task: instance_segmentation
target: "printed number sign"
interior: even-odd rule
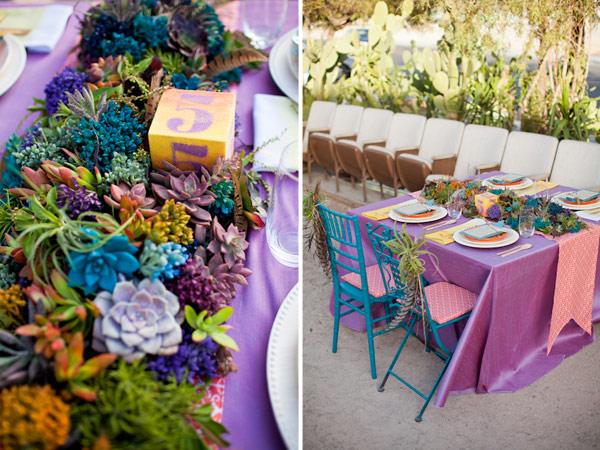
[[[196,170],[201,166],[211,168],[219,156],[227,158],[233,153],[233,139],[235,123],[235,93],[227,92],[185,91],[186,90],[169,89],[163,93],[149,131],[149,140],[153,167],[161,168],[165,159],[183,170]]]

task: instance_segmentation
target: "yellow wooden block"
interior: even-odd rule
[[[477,210],[482,217],[487,217],[487,213],[490,207],[497,203],[498,196],[488,192],[483,193],[475,195],[475,203]]]
[[[162,95],[149,131],[149,143],[153,168],[163,168],[163,161],[168,161],[183,170],[197,170],[202,165],[210,169],[219,157],[229,158],[232,154],[235,125],[235,116],[236,98],[234,92],[215,92],[168,89]]]

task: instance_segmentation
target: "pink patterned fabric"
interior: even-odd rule
[[[596,271],[600,238],[600,227],[588,223],[588,229],[572,234],[568,234],[555,238],[559,246],[559,254],[551,321],[547,344],[547,354],[549,354],[556,339],[562,330],[572,318],[584,331],[591,335],[592,331],[592,310],[594,298]]]
[[[215,421],[221,423],[223,418],[223,412],[225,388],[225,378],[220,377],[212,380],[206,390],[205,395],[202,400],[202,405],[212,404],[211,418]],[[194,426],[200,435],[203,435],[199,424],[195,423]],[[218,450],[218,446],[212,444],[207,446],[212,450]]]
[[[386,291],[383,279],[382,279],[380,270],[378,265],[373,265],[366,268],[367,280],[369,292],[372,296],[378,298],[386,295]],[[360,274],[352,272],[341,277],[341,280],[346,282],[360,289],[361,289],[361,279]]]
[[[446,282],[439,282],[428,285],[424,289],[432,319],[436,322],[440,324],[450,321],[472,310],[476,300],[477,295],[459,286]]]

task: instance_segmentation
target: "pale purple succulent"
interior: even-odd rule
[[[56,203],[59,208],[64,208],[71,219],[77,219],[82,213],[90,211],[99,211],[103,208],[96,192],[87,189],[78,185],[75,180],[75,190],[65,185],[60,185],[57,189],[57,196]]]
[[[210,176],[206,169],[202,169],[200,179],[195,172],[186,172],[167,166],[169,170],[165,171],[155,172],[151,175],[153,180],[152,189],[156,196],[163,201],[172,199],[183,204],[186,208],[186,212],[191,216],[191,222],[197,224],[207,226],[211,220],[211,214],[204,208],[210,205],[215,199],[215,195],[208,189]]]
[[[213,239],[208,246],[207,249],[214,254],[221,254],[225,262],[230,268],[237,262],[245,260],[245,251],[249,245],[245,238],[245,233],[240,231],[234,224],[230,224],[226,231],[216,218],[213,221],[212,233]]]
[[[99,309],[101,313],[94,323],[94,331],[93,348],[99,352],[109,352],[121,356],[129,362],[140,359],[146,354],[159,355],[171,355],[176,353],[182,340],[182,330],[179,324],[178,315],[180,309],[177,296],[167,290],[160,280],[153,281],[145,279],[137,284],[131,281],[122,281],[117,283],[112,293],[105,291],[99,293],[93,302]]]

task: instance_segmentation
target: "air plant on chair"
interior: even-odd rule
[[[305,245],[308,251],[314,253],[327,277],[331,278],[331,269],[329,261],[329,253],[327,245],[325,229],[320,215],[317,208],[319,204],[324,201],[324,196],[320,192],[320,182],[318,182],[315,187],[314,191],[308,191],[305,195],[303,201],[303,216],[305,221],[304,232]]]
[[[394,328],[404,321],[409,314],[416,313],[422,315],[425,346],[427,347],[427,338],[429,326],[427,322],[427,315],[425,311],[423,295],[422,275],[425,271],[425,266],[423,257],[428,256],[437,264],[436,256],[429,251],[423,248],[426,241],[423,239],[413,239],[407,231],[405,224],[401,231],[394,230],[394,238],[384,243],[389,249],[398,259],[400,280],[404,285],[404,298],[400,300],[400,307],[394,317],[389,324],[389,328]]]

